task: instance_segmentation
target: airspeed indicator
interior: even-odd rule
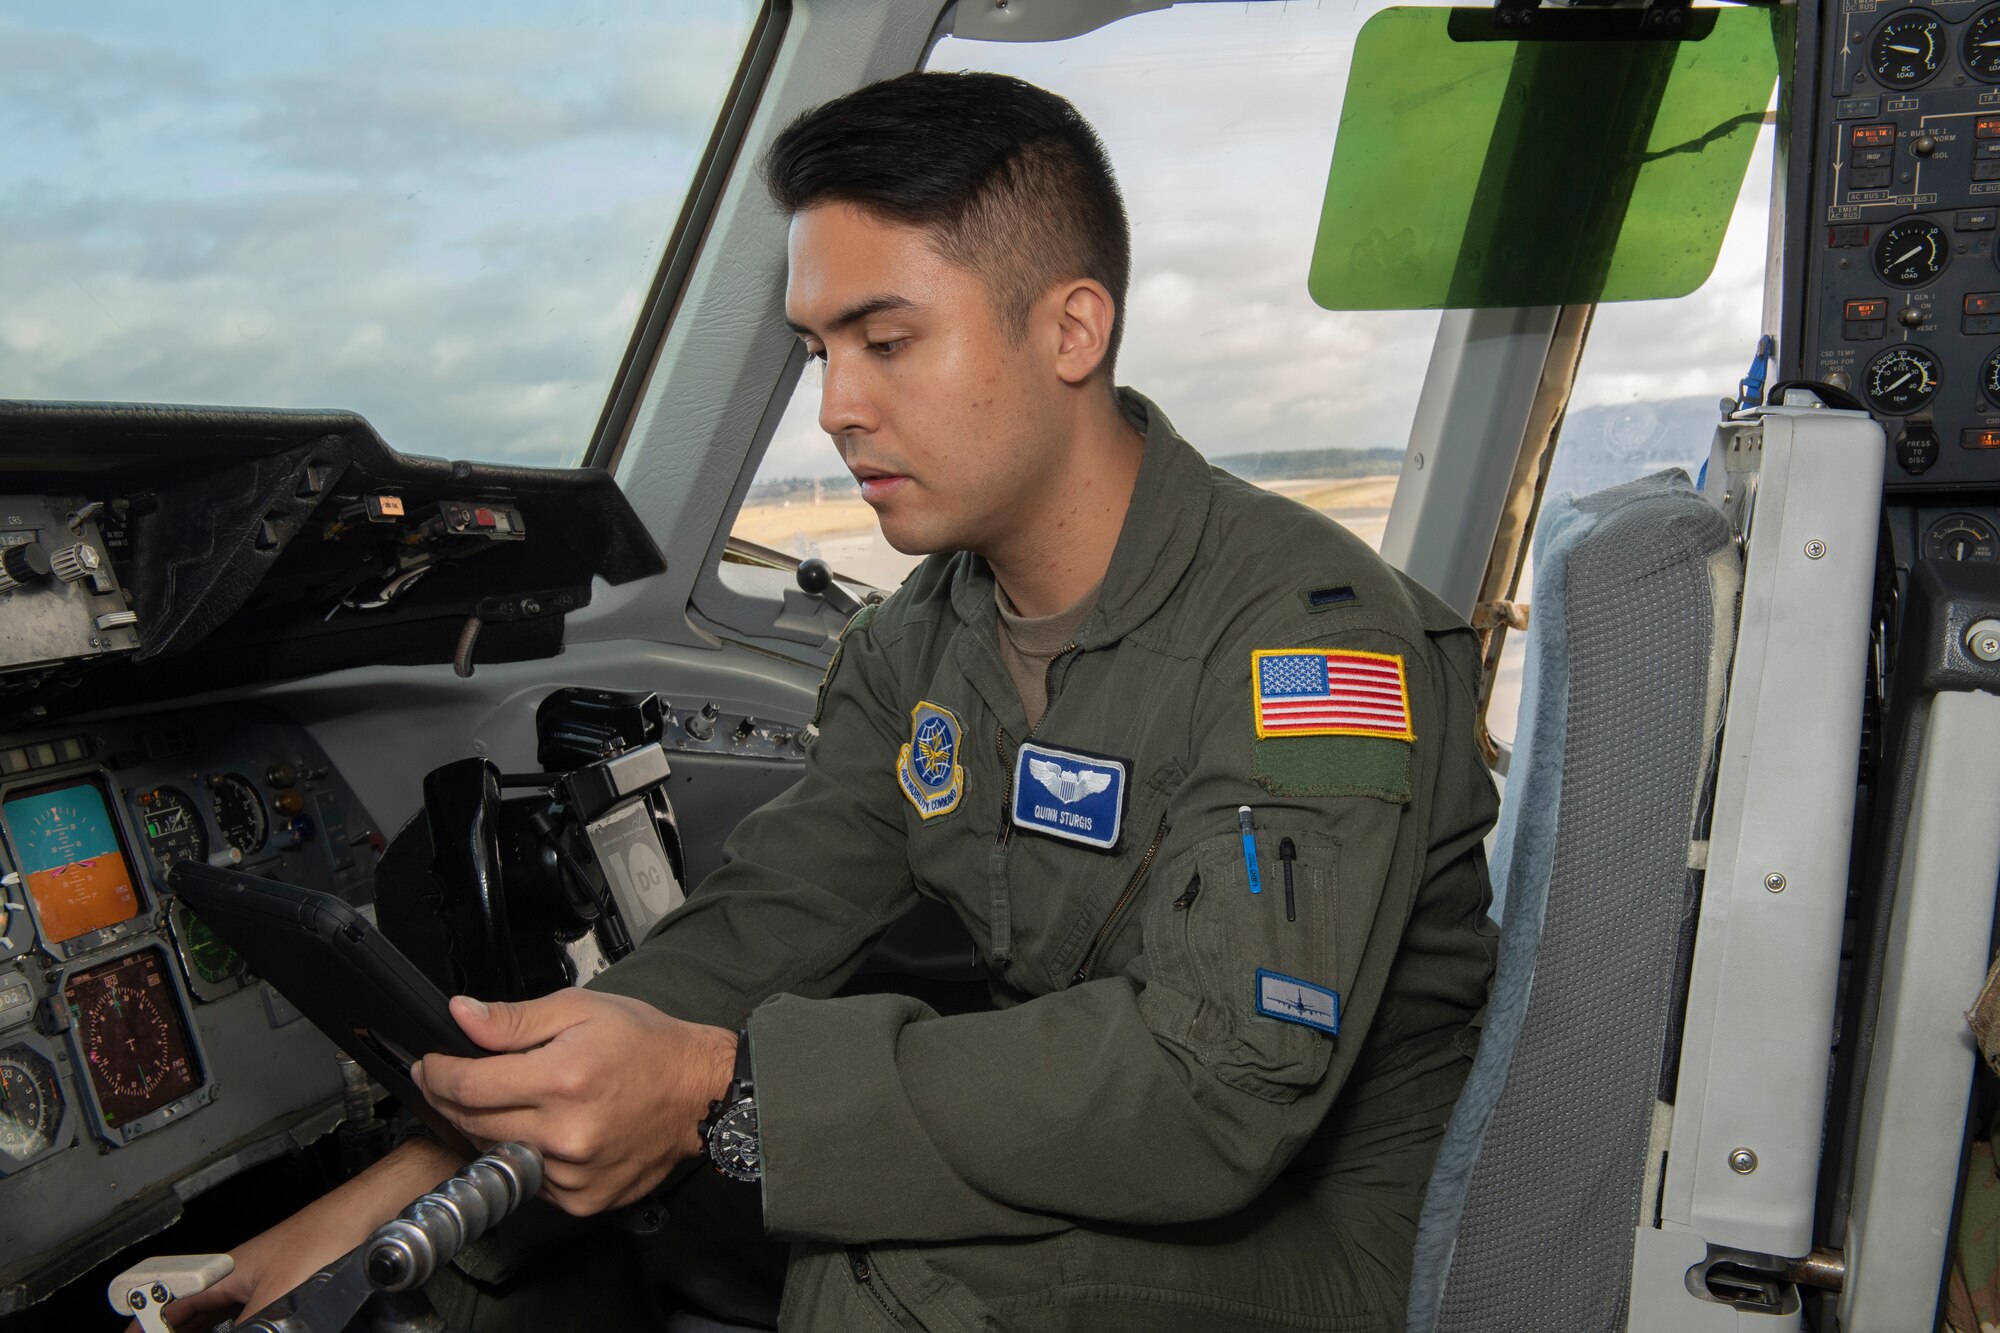
[[[1902,416],[1919,409],[1931,401],[1938,387],[1939,365],[1935,355],[1920,347],[1906,344],[1890,348],[1870,362],[1863,376],[1863,388],[1871,404],[1886,415]]]

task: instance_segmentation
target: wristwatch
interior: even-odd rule
[[[706,1158],[720,1175],[746,1183],[759,1183],[763,1173],[757,1109],[754,1093],[748,1029],[740,1030],[732,1080],[721,1099],[711,1102],[707,1117],[698,1127],[704,1141]]]

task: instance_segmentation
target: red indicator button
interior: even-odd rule
[[[1979,117],[1975,122],[1975,135],[1979,140],[2000,138],[2000,116]]]
[[[1886,300],[1881,297],[1846,301],[1844,309],[1845,319],[1849,321],[1864,321],[1881,320],[1886,317]]]
[[[1858,148],[1882,147],[1893,146],[1896,140],[1897,128],[1893,123],[1854,126],[1851,130],[1851,143]],[[2000,120],[1996,120],[1996,124],[2000,124]]]
[[[2000,429],[1986,429],[1974,428],[1963,431],[1961,439],[1961,447],[1969,449],[2000,449]]]
[[[1965,296],[1963,302],[1963,313],[1970,315],[1983,315],[2000,313],[2000,293],[1972,293]]]
[[[496,519],[493,510],[482,507],[475,510],[474,517],[476,525],[482,528],[493,528],[496,524]]]

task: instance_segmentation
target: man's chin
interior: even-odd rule
[[[879,525],[884,540],[891,548],[904,555],[920,557],[944,551],[955,551],[961,547],[942,534],[895,521],[890,515],[878,512]]]

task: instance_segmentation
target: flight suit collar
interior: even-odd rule
[[[1144,450],[1132,497],[1095,608],[1076,634],[1079,648],[1089,650],[1115,643],[1142,625],[1163,607],[1194,559],[1212,499],[1212,473],[1202,456],[1179,436],[1157,404],[1127,387],[1117,390],[1121,409],[1145,434]],[[950,596],[959,622],[993,641],[984,644],[998,660],[993,572],[983,559],[973,556],[962,560]]]

